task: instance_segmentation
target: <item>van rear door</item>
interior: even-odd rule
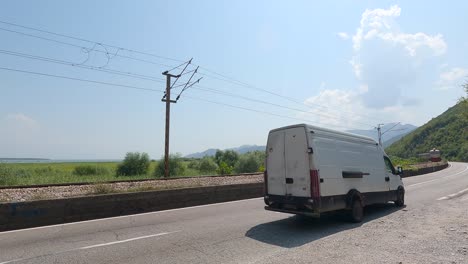
[[[270,132],[268,139],[267,146],[267,160],[266,164],[267,178],[267,190],[268,194],[275,195],[280,195],[282,196],[286,194],[285,177],[285,165],[284,154],[285,150],[284,145],[284,137],[285,135],[284,130],[279,130]]]
[[[307,134],[305,126],[299,126],[270,132],[267,145],[267,150],[268,154],[267,159],[268,194],[273,195],[282,195],[304,197],[310,197],[310,173]]]
[[[310,197],[311,194],[310,189],[310,178],[309,155],[308,151],[309,149],[306,131],[306,127],[300,126],[302,127],[294,127],[285,130],[285,159],[286,171],[285,175],[286,187],[286,193],[287,195],[303,197]]]

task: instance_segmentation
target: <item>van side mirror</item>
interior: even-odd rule
[[[402,175],[403,174],[403,170],[401,166],[398,166],[396,169],[397,174],[396,172],[397,175]]]

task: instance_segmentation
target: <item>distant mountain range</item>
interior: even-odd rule
[[[418,127],[408,124],[403,125],[394,123],[390,123],[383,126],[382,129],[383,132],[391,128],[391,131],[389,131],[382,136],[383,140],[384,147],[388,146],[397,141],[402,137],[407,134],[416,129]],[[239,147],[227,149],[228,150],[233,150],[241,154],[253,151],[264,151],[267,146],[249,145],[244,145]],[[206,150],[202,152],[193,153],[185,156],[187,158],[202,158],[206,156],[214,156],[217,150],[218,149],[212,148]],[[352,133],[362,135],[370,137],[377,141],[377,132],[374,128],[374,130],[354,130],[346,131]],[[393,125],[397,125],[393,128],[392,129]]]

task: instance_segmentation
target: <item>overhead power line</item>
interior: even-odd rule
[[[163,92],[165,91],[161,90],[146,88],[129,85],[125,85],[121,84],[105,82],[101,81],[92,80],[79,78],[60,75],[50,74],[38,72],[23,70],[16,69],[3,67],[0,67],[0,71],[1,70],[24,73],[42,76],[57,78],[70,80],[84,82],[99,84],[103,85],[120,87],[132,89],[142,90],[156,92]]]
[[[151,92],[164,92],[163,90],[147,88],[129,85],[99,81],[66,76],[38,72],[4,67],[0,67],[0,70],[15,72],[40,76],[56,78],[90,83],[103,85],[110,86],[120,87],[130,89],[141,90]],[[206,102],[219,105],[227,106],[232,108],[241,109],[248,111],[255,112],[278,117],[285,118],[293,120],[297,120],[331,126],[344,128],[347,129],[358,129],[351,127],[321,122],[317,122],[305,119],[288,116],[273,113],[245,107],[233,105],[206,99],[204,99],[186,95],[185,98],[189,98],[195,100]]]
[[[0,49],[0,54],[4,54],[26,58],[61,64],[76,67],[99,71],[114,74],[132,77],[133,78],[141,79],[159,82],[164,82],[163,79],[150,76],[141,75],[102,68],[95,67],[86,65],[82,65],[71,62],[59,60],[51,58],[38,56],[29,54],[10,51]],[[217,89],[211,88],[204,86],[195,86],[194,89],[200,90],[208,92],[215,93],[227,96],[234,97],[245,100],[269,105],[281,108],[300,112],[305,113],[311,113],[308,111],[304,110],[286,106],[265,101],[251,98],[227,92]],[[196,72],[198,68],[197,69],[187,72],[180,74],[181,76],[187,73],[192,73],[192,75],[187,83],[179,85],[174,85],[175,81],[172,85],[171,89],[177,88],[183,86],[185,86],[176,98],[180,98],[181,94],[187,89],[191,87],[197,83],[200,79],[190,84],[191,79]],[[341,117],[334,116],[330,114],[326,113],[313,113],[316,115],[328,118],[346,120],[345,118]],[[363,122],[355,121],[357,123],[372,127],[372,125]],[[187,63],[187,62],[179,66],[179,67]]]
[[[162,79],[150,76],[147,76],[124,72],[84,65],[77,64],[72,62],[64,61],[51,58],[44,57],[10,51],[2,50],[0,48],[0,54],[4,54],[26,58],[61,64],[76,67],[93,70],[135,78],[159,82],[164,82]],[[193,88],[199,90],[208,92],[215,93],[227,96],[234,97],[245,100],[269,105],[281,108],[300,112],[310,114],[310,111],[295,108],[273,103],[261,100],[251,98],[240,95],[235,94],[204,86],[197,86]],[[173,85],[176,83],[174,82],[171,89],[179,87],[184,86],[184,87],[177,97],[177,101],[183,92],[197,83],[200,79],[192,83],[190,83],[193,73],[188,82],[180,85]],[[315,115],[338,120],[347,120],[346,118],[332,115],[328,113],[312,113]],[[357,121],[353,122],[371,127],[373,125]],[[196,73],[196,69],[188,72]],[[180,75],[184,75],[184,73]]]
[[[184,62],[181,60],[179,60],[160,55],[129,49],[113,45],[101,43],[94,41],[69,35],[57,33],[50,31],[49,31],[42,29],[25,26],[9,22],[4,21],[0,21],[0,23],[2,23],[8,25],[36,31],[53,35],[66,38],[72,39],[89,43],[97,43],[110,47],[130,52],[144,55],[162,59],[169,60],[177,62]]]
[[[130,72],[127,72],[110,69],[80,64],[68,61],[60,60],[48,57],[38,56],[30,54],[22,53],[13,51],[3,50],[0,49],[0,54],[2,54],[19,57],[36,60],[59,64],[64,65],[91,70],[103,72],[135,78],[140,79],[153,81],[160,82],[164,82],[163,78],[158,78],[153,76],[138,74]]]
[[[267,115],[296,120],[307,122],[317,123],[319,124],[331,126],[344,128],[350,130],[348,129],[352,129],[357,130],[357,128],[353,128],[351,127],[326,123],[313,121],[306,119],[299,118],[283,115],[275,114],[270,112],[258,110],[256,109],[248,108],[220,102],[209,100],[191,96],[185,96],[186,98],[207,102],[214,104],[231,107],[232,108],[240,109],[253,112],[265,114]]]
[[[53,39],[35,35],[27,33],[17,31],[3,28],[0,28],[0,30],[25,36],[33,38],[35,38],[59,44],[77,48],[88,51],[88,50],[93,49],[88,47],[66,42]],[[137,58],[129,56],[122,55],[116,53],[114,57],[118,57],[137,61],[151,64],[166,67],[174,67],[171,65],[169,65],[152,61]],[[104,51],[97,49],[95,49],[92,51],[102,53],[106,55],[110,55],[109,52]]]
[[[107,46],[118,50],[113,54],[111,54],[107,51],[96,49],[92,51],[103,53],[107,56],[111,55],[118,57],[152,64],[167,67],[174,67],[174,66],[124,55],[118,53],[120,50],[167,60],[178,62],[182,62],[184,61],[172,58],[151,53],[125,48],[114,45],[107,44],[86,39],[65,34],[57,33],[42,29],[20,25],[19,24],[3,21],[0,22],[6,25],[13,26],[61,37],[89,43],[95,45],[99,45],[105,48]],[[327,109],[331,109],[330,107],[319,104],[308,104],[298,99],[286,96],[261,88],[256,87],[247,83],[217,72],[211,70],[205,67],[200,66],[199,68],[216,76],[204,73],[200,73],[200,75],[226,82],[246,88],[263,92],[297,104],[303,105],[311,109],[318,108]],[[2,28],[0,28],[2,30],[27,36],[71,46],[87,50],[90,50],[90,48],[40,36],[30,34]],[[373,117],[368,115],[355,113],[355,112],[339,110],[340,112],[352,115],[353,116],[360,116],[369,119],[381,121],[381,118]],[[180,67],[180,65],[175,67],[175,68]]]
[[[331,115],[327,113],[315,113],[317,112],[311,113],[310,111],[282,105],[261,100],[255,99],[240,95],[235,94],[204,86],[197,85],[192,88],[194,89],[219,94],[227,96],[234,97],[241,99],[258,103],[263,103],[261,104],[269,105],[285,109],[305,113],[307,114],[311,114],[328,118],[336,120],[344,120],[349,121],[346,118],[337,116]],[[353,121],[353,122],[371,127],[373,126],[370,124],[357,121]]]
[[[0,54],[4,54],[43,61],[60,64],[81,68],[98,71],[130,77],[140,79],[161,82],[165,80],[151,76],[148,76],[113,70],[85,65],[76,64],[72,62],[59,60],[51,58],[22,53],[12,51],[0,50]],[[195,86],[194,89],[223,95],[237,98],[258,103],[260,103],[294,111],[310,114],[310,112],[305,110],[295,108],[260,100],[247,97],[204,86]],[[170,89],[177,88],[183,86],[184,87],[177,97],[177,101],[183,92],[197,83],[200,79],[192,83],[190,83],[193,73],[188,82],[183,84],[174,86],[175,81]],[[312,113],[315,115],[338,120],[348,120],[342,117],[332,115],[328,113]],[[371,127],[373,125],[357,121],[353,122]],[[196,73],[197,68],[194,70],[188,72]],[[184,72],[181,76],[185,74]]]
[[[250,89],[255,90],[269,94],[285,100],[292,102],[296,104],[303,105],[311,109],[321,108],[322,109],[330,109],[330,107],[315,103],[311,104],[308,104],[292,97],[287,96],[277,93],[261,88],[256,87],[239,81],[234,81],[229,79],[225,79],[202,73],[199,74],[205,76],[212,78],[236,85],[246,88]],[[340,112],[342,112],[352,116],[359,116],[363,117],[367,119],[377,120],[381,121],[381,118],[378,118],[362,114],[360,114],[349,111],[337,110]]]

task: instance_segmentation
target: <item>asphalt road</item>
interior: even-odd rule
[[[434,223],[424,214],[434,214],[433,219],[456,212],[457,205],[466,210],[468,203],[468,195],[461,191],[468,189],[468,163],[453,163],[446,170],[405,179],[407,208],[398,209],[392,204],[376,206],[366,209],[365,222],[358,224],[345,223],[339,216],[330,216],[320,220],[307,219],[280,213],[265,211],[262,198],[120,217],[14,231],[0,233],[0,264],[12,263],[214,263],[374,263],[378,260],[382,263],[418,263],[418,259],[425,262],[433,253],[438,261],[451,260],[455,263],[463,263],[463,252],[434,252],[438,247],[427,242],[430,249],[418,242],[418,237],[423,236],[433,241],[444,234],[432,239],[425,227],[411,226],[419,222]],[[427,255],[407,261],[398,261],[404,257],[408,259],[418,250]],[[396,253],[407,238],[406,252]],[[442,212],[439,208],[450,207],[452,211]],[[459,236],[458,246],[465,236]],[[450,219],[456,221],[458,216],[453,215]],[[468,235],[466,235],[466,245],[468,248]],[[455,221],[445,225],[456,225]],[[461,223],[458,228],[466,228]]]

